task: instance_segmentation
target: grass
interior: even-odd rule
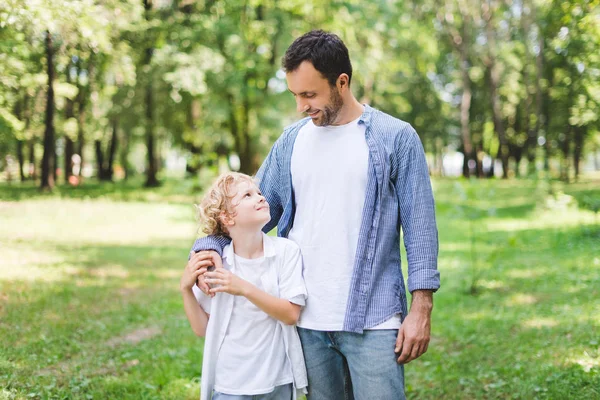
[[[135,183],[112,185],[91,184],[75,189],[62,187],[52,194],[40,194],[34,186],[0,185],[0,399],[198,399],[203,343],[192,334],[184,315],[178,290],[179,276],[195,233],[192,203],[197,201],[197,189],[191,181],[170,181],[157,190],[138,189]],[[556,182],[532,181],[492,181],[474,182],[443,180],[434,182],[438,212],[442,289],[435,295],[432,340],[428,353],[406,367],[407,394],[410,399],[591,399],[600,398],[600,233],[592,211],[577,208],[574,198],[600,196],[598,181],[565,186]]]

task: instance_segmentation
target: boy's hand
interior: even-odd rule
[[[208,291],[214,295],[218,292],[225,292],[234,295],[240,295],[244,296],[249,284],[248,282],[223,268],[218,268],[211,272],[206,272],[204,281],[212,285],[220,285],[212,288]]]
[[[214,265],[215,269],[222,268],[222,259],[216,251],[212,250],[207,250],[205,251],[201,251],[193,254],[191,258],[195,257],[199,260],[208,262],[207,266],[210,267]],[[214,297],[215,294],[210,292],[210,287],[204,280],[205,277],[204,274],[200,274],[197,279],[196,283],[199,289],[200,288],[202,292],[211,297]]]
[[[186,265],[180,281],[180,290],[184,291],[187,290],[191,290],[194,285],[197,281],[201,281],[200,277],[206,272],[208,267],[213,265],[212,259],[207,259],[197,253],[191,256],[190,259]]]

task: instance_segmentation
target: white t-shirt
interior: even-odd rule
[[[272,391],[274,386],[291,383],[293,379],[290,366],[286,357],[281,327],[275,319],[271,317],[243,296],[235,296],[232,315],[217,359],[216,370],[215,390],[225,394],[248,395],[264,394]],[[235,255],[236,265],[236,275],[248,281],[262,290],[267,290],[262,283],[262,279],[268,268],[263,258],[257,259],[246,259]]]
[[[223,393],[251,395],[271,392],[276,386],[292,382],[297,390],[305,393],[307,379],[303,356],[299,338],[294,326],[286,325],[269,316],[244,297],[231,295],[227,293],[219,293],[211,299],[194,286],[193,291],[199,304],[211,316],[208,323],[203,356],[201,400],[208,400],[214,389]],[[264,258],[248,260],[234,255],[233,246],[228,244],[223,250],[223,267],[249,281],[271,295],[288,300],[293,303],[304,306],[306,297],[306,290],[302,276],[303,264],[299,246],[286,238],[270,237],[263,234]]]
[[[366,194],[369,152],[365,136],[365,126],[357,119],[347,124],[339,126],[315,126],[311,120],[300,129],[294,145],[291,162],[291,169],[296,208],[293,226],[288,237],[299,245],[304,259],[304,277],[308,294],[307,301],[298,322],[299,327],[316,330],[342,331],[353,271]],[[395,317],[372,329],[391,329],[400,327],[400,316]]]

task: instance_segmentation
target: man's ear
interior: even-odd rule
[[[347,74],[343,73],[338,77],[336,84],[337,88],[341,91],[342,90],[348,90],[349,86],[349,77]]]

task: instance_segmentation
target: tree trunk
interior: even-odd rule
[[[115,116],[112,121],[112,135],[108,152],[108,159],[105,171],[105,176],[106,180],[113,181],[114,169],[114,162],[115,156],[118,140],[118,120]]]
[[[540,123],[544,132],[545,140],[543,148],[544,152],[544,170],[547,174],[550,168],[549,165],[549,161],[551,154],[550,128],[551,120],[551,101],[549,92],[547,90],[542,97],[542,113],[543,115],[540,119]],[[554,76],[552,67],[549,66],[544,69],[545,77],[547,81],[547,87],[549,88],[553,87]]]
[[[82,69],[81,62],[81,58],[77,62],[77,79],[78,93],[77,97],[78,111],[77,118],[78,122],[77,145],[77,149],[76,151],[80,158],[79,163],[80,166],[78,172],[78,176],[80,177],[82,173],[85,159],[84,155],[85,143],[85,132],[84,128],[86,119],[87,97],[88,92],[80,82],[79,80],[79,76]],[[94,64],[93,53],[90,53],[88,61],[87,71],[89,79],[88,83],[88,87],[90,87],[94,72]]]
[[[16,138],[16,152],[18,161],[18,165],[20,181],[25,182],[24,167],[23,140]],[[18,120],[22,121],[24,112],[24,108],[26,107],[25,100],[26,102],[27,94],[22,100],[20,98],[16,103],[14,109],[14,115]]]
[[[528,161],[527,168],[527,175],[533,175],[535,172],[535,163],[537,144],[537,138],[539,129],[537,126],[540,120],[536,118],[536,126],[532,125],[532,108],[534,101],[534,97],[529,90],[531,83],[530,75],[528,71],[528,62],[523,65],[523,78],[526,91],[524,123],[524,129],[527,136],[524,150]],[[521,17],[524,41],[525,43],[525,56],[527,60],[531,60],[531,54],[529,50],[528,38],[530,33],[531,17],[534,13],[533,8],[533,4],[530,4],[530,14],[524,13]],[[537,106],[538,89],[540,91],[538,78],[537,74],[535,79],[536,91],[536,106]],[[539,117],[538,111],[536,107],[536,114]],[[536,58],[536,66],[537,64],[537,56]]]
[[[42,161],[41,189],[52,189],[55,183],[53,170],[55,170],[54,159],[55,151],[53,118],[54,114],[54,92],[53,87],[54,75],[53,52],[53,45],[50,32],[47,30],[45,33],[45,42],[47,62],[48,88],[46,108],[45,119],[44,146],[44,151]]]
[[[121,149],[119,153],[120,163],[123,169],[124,174],[123,179],[126,180],[128,179],[130,174],[129,170],[128,161],[129,134],[127,130],[122,130],[121,146],[120,147]]]
[[[575,132],[573,154],[573,159],[575,176],[575,180],[577,180],[579,176],[580,170],[580,165],[581,157],[583,150],[585,137],[587,132],[587,126],[575,126]]]
[[[29,159],[29,167],[28,174],[29,178],[33,180],[37,180],[37,163],[35,157],[35,138],[31,138],[28,144],[29,148],[29,156],[28,161]]]
[[[569,164],[570,164],[569,160],[570,156],[570,138],[572,135],[572,130],[575,128],[569,125],[565,127],[565,133],[561,140],[559,140],[561,150],[563,154],[563,159],[561,163],[560,176],[561,180],[566,181],[564,182],[569,182]]]
[[[197,133],[197,122],[201,116],[201,103],[196,99],[191,99],[188,105],[186,115],[186,122],[187,128],[195,136]],[[198,146],[195,143],[186,141],[185,147],[191,154],[191,159],[186,164],[186,173],[193,175],[197,173],[201,167],[198,156],[202,153],[202,145]]]
[[[95,140],[94,142],[94,146],[96,158],[97,172],[97,177],[99,181],[105,180],[104,171],[105,173],[104,166],[104,157],[102,149],[102,145],[100,140]]]
[[[20,181],[23,182],[25,181],[24,166],[23,142],[22,140],[17,140],[16,147],[16,151],[18,160],[19,168],[19,173]]]
[[[78,124],[77,147],[77,153],[80,158],[80,167],[78,172],[78,176],[81,176],[84,164],[85,134],[84,130],[85,116],[85,100],[81,99],[79,103],[78,112]]]
[[[70,178],[73,174],[73,163],[72,158],[74,154],[75,149],[74,148],[74,143],[72,139],[65,135],[64,161],[64,178],[66,183],[68,183]]]
[[[242,151],[239,155],[240,159],[240,172],[251,175],[256,172],[253,160],[253,156],[252,145],[249,132],[249,117],[250,107],[246,91],[244,93],[244,97],[241,111],[240,126],[239,133],[242,146]]]
[[[150,81],[146,87],[145,106],[146,104],[146,135],[147,157],[146,180],[145,187],[155,187],[159,185],[156,175],[157,171],[154,143],[155,140],[154,135],[154,127],[153,98],[152,85]]]
[[[70,178],[73,174],[73,164],[72,159],[74,152],[74,143],[72,139],[68,136],[67,132],[64,132],[65,141],[64,148],[64,177],[65,183],[68,183]],[[66,99],[65,114],[65,118],[68,122],[69,119],[74,118],[74,100],[68,98]],[[66,69],[66,79],[67,83],[71,83],[70,69],[71,63],[69,62]]]
[[[156,175],[157,173],[157,165],[155,153],[154,121],[153,102],[153,98],[152,77],[150,72],[146,72],[145,95],[145,110],[146,122],[145,129],[147,152],[147,159],[146,178],[145,187],[155,187],[159,185]],[[149,69],[154,49],[152,45],[145,49],[145,56],[143,66]],[[150,19],[150,15],[149,14],[152,8],[152,0],[143,0],[146,21]]]
[[[463,29],[461,41],[457,46],[460,54],[460,66],[462,82],[462,91],[460,111],[461,132],[462,146],[464,151],[463,176],[467,178],[470,177],[470,173],[469,160],[476,158],[476,156],[473,151],[470,128],[470,111],[472,95],[470,78],[469,75],[469,65],[467,51],[467,33],[466,21],[463,21]]]
[[[492,11],[488,4],[486,9],[484,6],[484,14],[486,35],[488,44],[488,57],[487,64],[489,72],[489,77],[488,82],[495,130],[498,136],[500,144],[499,153],[501,159],[503,170],[503,179],[508,178],[509,154],[508,143],[503,120],[498,89],[500,82],[499,72],[496,60],[496,49],[495,34],[492,25]]]

